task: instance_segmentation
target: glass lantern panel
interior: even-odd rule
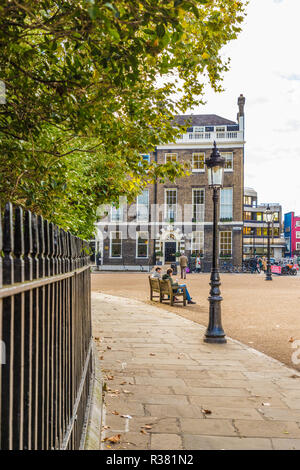
[[[264,215],[265,220],[267,223],[271,223],[273,218],[273,213],[270,211],[266,211]]]
[[[224,171],[223,167],[219,166],[215,166],[211,168],[208,168],[208,180],[209,186],[216,187],[221,187],[223,184],[223,177]]]

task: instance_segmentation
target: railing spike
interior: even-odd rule
[[[3,285],[10,284],[14,284],[13,259],[14,244],[13,233],[13,209],[11,203],[6,203],[4,212],[3,231],[3,250],[4,254],[3,263]]]

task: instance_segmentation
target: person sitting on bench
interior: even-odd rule
[[[191,297],[186,286],[186,284],[178,284],[178,283],[173,281],[172,275],[173,271],[171,268],[168,268],[166,274],[163,275],[162,279],[165,280],[170,280],[172,288],[174,292],[175,295],[177,291],[177,290],[183,287],[185,287],[186,291],[186,297],[189,305],[190,304],[194,304],[197,302],[193,302]]]
[[[162,278],[161,271],[162,271],[160,267],[156,267],[154,272],[152,273],[151,278],[163,279]]]

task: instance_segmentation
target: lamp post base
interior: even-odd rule
[[[202,340],[206,343],[215,343],[222,344],[227,343],[227,341],[225,337],[216,337],[218,336],[210,337],[211,336],[207,337],[205,336],[204,340]]]
[[[222,298],[219,294],[219,288],[220,282],[215,279],[214,280],[214,276],[218,278],[218,273],[213,273],[213,279],[216,283],[213,287],[218,291],[215,295],[211,295],[208,299],[210,304],[209,309],[209,324],[204,337],[203,341],[207,343],[227,343],[221,321],[221,304]]]

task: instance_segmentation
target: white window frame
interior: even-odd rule
[[[231,190],[232,194],[231,212],[231,217],[227,217],[230,218],[233,220],[233,199],[234,201],[233,187],[225,187],[221,189],[220,196],[220,221],[222,217],[223,218],[228,218],[221,215],[221,213],[222,204],[221,203],[221,195],[223,190]],[[224,204],[223,205],[224,207]],[[227,205],[228,207],[228,204]]]
[[[300,242],[296,242],[296,250],[300,250]]]
[[[204,230],[196,230],[198,231],[193,231],[191,234],[191,253],[198,252],[201,254],[204,254]],[[197,235],[199,238],[199,242],[197,241],[196,243],[194,240],[196,237]]]
[[[232,231],[230,230],[223,230],[219,232],[219,257],[223,252],[221,248],[221,244],[222,234],[225,233],[230,233],[231,235],[230,253],[231,257],[232,255]]]
[[[137,231],[136,234],[136,258],[139,259],[147,259],[149,256],[149,232],[144,230],[145,231]],[[146,233],[147,235],[147,239],[144,240],[147,240],[146,247],[147,245],[147,252],[146,256],[138,256],[138,244],[139,234],[142,233]]]
[[[122,222],[123,220],[123,207],[121,205],[117,208],[112,205],[111,206],[111,211],[110,218],[111,222]],[[113,212],[114,208],[116,211],[120,211],[119,214],[120,212],[120,217],[116,219],[113,218]]]
[[[115,259],[121,259],[122,257],[123,247],[123,243],[122,231],[111,231],[110,234],[110,258]],[[119,256],[112,256],[112,234],[116,234],[117,233],[122,234],[120,235],[120,239],[121,255]]]
[[[233,152],[222,152],[220,153],[223,158],[225,158],[226,162],[225,160],[225,166],[228,159],[226,157],[227,155],[231,155],[232,168],[225,168],[224,166],[224,172],[233,172],[234,167],[233,164]]]
[[[204,173],[205,171],[205,152],[195,152],[193,153],[192,154],[192,172],[196,173],[200,173],[200,172]],[[199,168],[194,169],[194,157],[197,155],[203,155],[204,157],[204,162],[203,169],[201,168],[197,169]]]
[[[176,161],[177,163],[178,154],[176,153],[165,153],[165,163],[167,163],[167,158],[170,157],[171,157],[171,161],[170,159],[171,162]],[[175,159],[172,158],[175,157]]]
[[[147,214],[147,218],[143,219],[139,217],[139,208],[138,197],[137,195],[136,204],[136,218],[137,222],[148,222],[149,220],[149,197],[150,193],[149,189],[146,189],[142,192],[146,191],[148,192],[147,205],[148,212]],[[140,206],[144,206],[146,204],[140,204]]]
[[[194,217],[194,205],[201,206],[203,207],[203,216],[200,221],[196,219],[195,223],[199,223],[204,222],[205,216],[205,189],[203,188],[192,188],[192,220]],[[194,201],[194,195],[196,191],[202,191],[203,195],[203,204],[195,204]]]
[[[167,212],[168,214],[167,207],[168,207],[167,202],[167,192],[170,191],[175,191],[176,193],[176,204],[173,204],[174,207],[175,205],[174,218],[174,222],[176,222],[177,218],[177,207],[178,195],[177,188],[165,188],[164,209],[165,211],[164,218],[165,220],[169,220],[169,218],[167,218]]]
[[[295,227],[300,227],[300,221],[295,221]]]
[[[295,233],[296,235],[296,239],[300,239],[300,231],[296,231]]]
[[[205,132],[205,126],[194,126],[193,128],[193,132],[196,133],[201,133]]]
[[[217,126],[215,127],[216,137],[222,139],[226,137],[226,126]]]

